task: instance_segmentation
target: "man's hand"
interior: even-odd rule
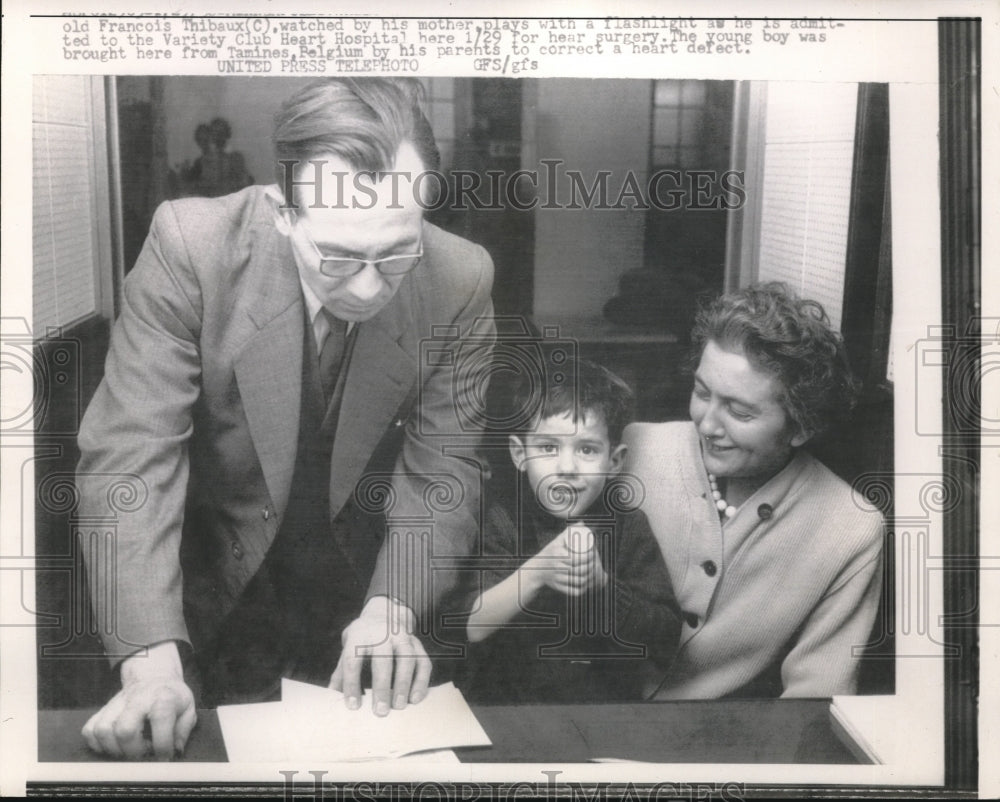
[[[415,615],[410,609],[385,596],[375,596],[368,601],[358,618],[343,631],[341,656],[328,687],[344,692],[349,709],[357,709],[361,702],[361,672],[366,658],[371,662],[373,709],[376,715],[386,716],[391,708],[402,709],[409,703],[417,703],[426,697],[432,666],[424,648],[414,631],[416,627]]]
[[[119,758],[140,759],[152,751],[159,760],[168,760],[182,751],[197,720],[193,695],[184,681],[179,653],[175,641],[165,641],[148,648],[147,652],[127,658],[121,665],[122,689],[99,711],[90,718],[81,731],[90,750]],[[148,720],[151,741],[144,735]]]
[[[580,524],[568,526],[523,567],[539,570],[538,576],[544,584],[559,592],[572,596],[578,596],[590,590],[598,590],[606,584],[607,576],[595,545],[594,534],[589,527]]]

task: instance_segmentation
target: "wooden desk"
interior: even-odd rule
[[[626,704],[493,706],[473,706],[473,710],[493,742],[493,746],[455,750],[461,760],[468,763],[521,762],[572,763],[603,757],[667,763],[792,763],[855,764],[859,762],[835,734],[830,724],[829,699],[799,700],[724,700]],[[85,747],[79,732],[93,710],[43,710],[39,712],[39,761],[92,762],[103,760]],[[216,711],[199,710],[199,720],[183,757],[183,761],[224,762],[227,758]]]

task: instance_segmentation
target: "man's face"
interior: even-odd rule
[[[389,303],[404,279],[404,275],[384,275],[372,264],[365,265],[361,271],[350,277],[330,277],[320,272],[320,257],[349,258],[371,260],[419,252],[422,244],[422,207],[413,196],[412,182],[423,169],[419,156],[409,143],[404,142],[397,152],[392,170],[405,174],[394,181],[390,175],[375,183],[369,176],[360,176],[343,160],[335,156],[317,157],[322,165],[305,164],[296,174],[297,182],[318,180],[314,171],[321,171],[322,188],[321,203],[327,208],[308,208],[315,198],[313,187],[307,185],[299,189],[298,206],[288,229],[300,276],[327,309],[342,321],[360,322],[370,319]],[[334,173],[346,173],[342,182]]]
[[[511,455],[518,469],[525,472],[532,490],[541,506],[555,516],[568,520],[580,517],[601,495],[609,477],[620,472],[625,451],[625,445],[611,446],[607,426],[601,415],[586,413],[576,420],[568,413],[543,418],[531,433],[510,439]]]

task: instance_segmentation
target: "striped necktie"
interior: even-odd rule
[[[347,335],[347,322],[338,319],[325,308],[321,308],[321,313],[325,316],[329,326],[329,333],[325,339],[319,355],[319,364],[320,376],[325,402],[329,404],[336,384],[344,354]]]

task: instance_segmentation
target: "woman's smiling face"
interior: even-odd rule
[[[707,470],[719,478],[735,478],[761,485],[786,465],[791,458],[793,450],[808,440],[788,415],[780,401],[782,386],[774,375],[755,366],[747,359],[742,350],[730,350],[709,339],[705,345],[695,376],[689,411],[701,437],[704,460]]]

